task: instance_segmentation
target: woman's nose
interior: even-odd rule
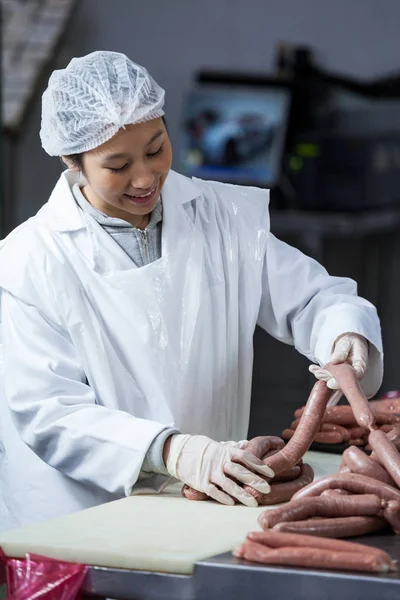
[[[154,176],[150,168],[146,165],[135,165],[131,173],[131,186],[136,190],[147,190],[153,185],[154,181]]]

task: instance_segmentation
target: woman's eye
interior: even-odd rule
[[[163,145],[161,145],[159,149],[155,152],[153,153],[149,153],[146,155],[150,158],[154,157],[160,154],[161,154],[161,153],[163,149]]]
[[[128,164],[125,164],[123,167],[117,168],[108,167],[109,170],[115,173],[119,173],[123,171],[127,168]]]

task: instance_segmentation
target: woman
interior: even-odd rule
[[[264,190],[189,179],[171,171],[172,150],[163,119],[164,92],[145,70],[119,53],[97,52],[72,61],[65,70],[55,71],[43,96],[41,139],[44,148],[51,156],[60,156],[69,169],[62,174],[50,198],[35,217],[20,226],[3,241],[0,253],[0,274],[5,396],[0,416],[1,529],[5,529],[78,510],[138,492],[161,490],[174,477],[228,505],[237,500],[252,507],[256,501],[238,484],[244,482],[267,494],[269,488],[260,475],[272,475],[269,469],[234,443],[247,435],[252,371],[252,337],[257,323],[275,338],[291,345],[318,365],[348,360],[355,367],[369,396],[378,390],[382,375],[380,326],[374,307],[356,295],[356,285],[351,280],[330,277],[319,264],[278,240],[269,232],[268,195]],[[337,383],[322,369],[314,365],[315,376],[328,378],[333,390]]]

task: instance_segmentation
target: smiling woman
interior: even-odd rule
[[[382,372],[380,328],[375,308],[357,295],[354,281],[329,276],[322,266],[274,237],[269,230],[268,191],[184,177],[171,169],[172,150],[164,118],[164,92],[144,68],[120,53],[101,51],[73,59],[67,67],[53,73],[43,96],[41,138],[44,150],[67,164],[46,205],[0,244],[0,300],[4,390],[0,385],[0,531],[27,525],[144,491],[160,491],[176,479],[221,503],[256,506],[258,496],[269,493],[273,471],[239,442],[247,437],[252,383],[253,337],[257,323],[278,340],[295,345],[297,350],[322,366],[333,358],[360,366],[359,347],[366,348],[361,377],[372,364],[362,383],[368,396],[379,388]],[[352,346],[350,332],[357,332],[360,343]]]
[[[63,156],[63,161],[73,171],[80,170],[84,173],[87,183],[82,189],[82,193],[90,204],[106,215],[124,220],[139,229],[146,229],[150,216],[158,201],[163,186],[171,167],[172,151],[170,142],[164,122],[160,117],[138,124],[128,125],[117,132],[112,139],[98,147],[79,156],[79,162],[75,157]]]

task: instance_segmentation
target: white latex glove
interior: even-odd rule
[[[347,333],[340,336],[335,342],[330,362],[334,364],[338,364],[346,362],[350,364],[354,369],[359,380],[363,378],[366,372],[368,365],[369,350],[367,341],[363,336],[353,333]],[[329,407],[334,406],[340,399],[342,395],[340,392],[338,384],[333,376],[325,369],[317,365],[311,365],[308,370],[314,374],[317,379],[326,381],[327,387],[333,390],[338,390],[338,393],[333,395],[328,404]]]
[[[234,498],[249,507],[254,507],[258,505],[256,500],[232,479],[252,487],[263,494],[270,493],[270,486],[266,481],[253,472],[257,472],[265,477],[274,477],[273,471],[260,460],[250,453],[239,448],[236,442],[219,443],[205,436],[176,434],[172,436],[166,468],[171,476],[182,481],[191,487],[210,496],[215,500],[223,504],[234,505]],[[246,466],[238,464],[238,460]]]

